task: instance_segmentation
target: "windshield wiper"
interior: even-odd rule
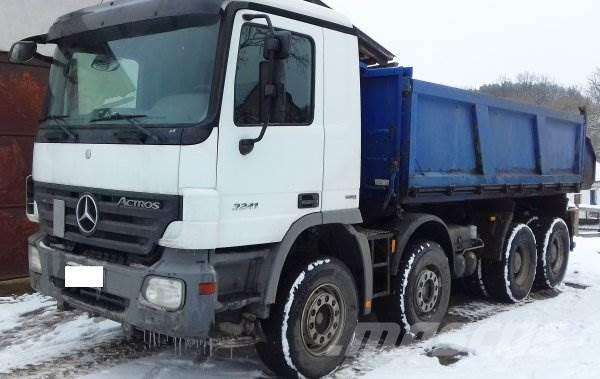
[[[69,115],[49,115],[39,121],[41,123],[49,121],[56,121],[56,122],[55,126],[62,130],[64,133],[72,139],[76,140],[78,139],[78,135],[71,131],[69,127],[67,126],[66,125],[66,121],[64,120],[70,117]]]
[[[126,115],[117,113],[113,113],[108,116],[99,118],[92,119],[90,122],[113,121],[123,120],[128,121],[130,125],[134,127],[141,132],[141,133],[157,142],[160,142],[160,138],[155,134],[146,128],[140,125],[138,120],[143,118],[147,118],[149,116],[140,114]]]

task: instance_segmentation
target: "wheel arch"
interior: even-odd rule
[[[291,264],[306,263],[312,258],[316,258],[320,253],[313,255],[311,251],[306,251],[297,247],[307,239],[316,239],[319,244],[329,239],[335,240],[335,249],[330,252],[331,256],[338,259],[348,266],[354,277],[359,294],[359,303],[364,314],[370,313],[370,302],[372,298],[373,286],[373,276],[369,246],[367,238],[356,230],[353,225],[363,222],[359,209],[354,212],[345,211],[316,213],[304,217],[295,222],[286,234],[283,240],[272,249],[272,263],[266,268],[267,272],[263,274],[267,280],[264,295],[264,304],[270,305],[275,303],[282,278],[282,274]],[[333,244],[328,247],[334,248]]]
[[[392,261],[392,275],[397,274],[405,251],[411,241],[422,238],[439,243],[442,247],[448,258],[451,269],[453,266],[453,258],[454,248],[448,227],[444,221],[436,216],[428,214],[423,214],[411,213],[404,216],[394,227],[397,243],[396,247],[397,251],[394,255]]]

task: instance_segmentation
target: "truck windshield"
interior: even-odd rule
[[[79,35],[58,42],[50,74],[49,105],[44,124],[56,125],[60,122],[61,126],[71,129],[79,127],[100,127],[104,125],[121,125],[130,126],[129,116],[137,116],[136,123],[148,126],[169,126],[198,124],[207,118],[211,96],[219,27],[218,21],[209,24],[177,23],[171,19],[169,23],[160,23],[154,26],[134,25]]]

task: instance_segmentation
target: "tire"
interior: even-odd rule
[[[358,319],[358,298],[356,286],[351,272],[341,261],[331,258],[324,258],[310,264],[302,269],[295,270],[278,292],[277,300],[272,309],[270,318],[261,322],[266,341],[256,345],[257,352],[265,364],[278,375],[285,377],[296,377],[300,375],[310,378],[317,378],[327,375],[335,369],[344,361],[346,351],[352,340]]]
[[[483,260],[482,268],[483,280],[486,288],[491,297],[498,301],[509,303],[516,303],[521,301],[527,297],[531,291],[535,279],[537,262],[537,253],[536,240],[533,231],[526,224],[513,224],[509,231],[503,245],[502,261]]]
[[[536,237],[538,254],[536,278],[534,284],[534,288],[539,290],[550,289],[554,289],[560,285],[564,279],[568,267],[570,248],[570,235],[568,227],[564,220],[560,218],[549,220],[541,220],[535,224],[533,229]]]
[[[474,298],[484,299],[489,298],[489,294],[486,288],[483,280],[482,267],[482,259],[478,257],[477,262],[477,267],[475,273],[466,277],[459,279],[459,285],[464,294]]]
[[[403,329],[406,334],[414,334],[414,330],[423,330],[417,324],[431,325],[442,322],[447,312],[451,293],[451,273],[448,258],[440,245],[434,242],[422,240],[411,243],[404,253],[399,273],[394,281],[395,294],[388,298],[385,305],[385,313],[381,317],[387,321],[398,323]]]

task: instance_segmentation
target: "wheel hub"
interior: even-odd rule
[[[343,310],[343,306],[339,289],[332,285],[325,285],[316,289],[310,297],[304,309],[302,323],[302,335],[304,344],[308,351],[315,355],[322,355],[326,353],[328,349],[334,345],[343,329],[344,317]]]
[[[417,280],[417,291],[415,292],[417,309],[422,313],[429,313],[433,311],[437,304],[440,294],[441,281],[439,275],[433,271],[427,269],[422,271]]]
[[[513,259],[513,271],[515,275],[518,275],[522,269],[523,263],[522,253],[520,249],[516,249]]]

